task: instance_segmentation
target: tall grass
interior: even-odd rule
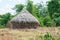
[[[57,37],[55,37],[51,34],[48,32],[46,34],[42,35],[39,36],[40,40],[60,40],[60,34],[58,33]]]

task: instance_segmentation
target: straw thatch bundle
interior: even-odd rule
[[[23,9],[20,13],[11,20],[9,22],[7,25],[7,27],[12,28],[35,28],[40,25],[37,19],[33,16],[25,9]]]

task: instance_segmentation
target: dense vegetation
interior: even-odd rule
[[[40,23],[40,26],[43,26],[41,27],[45,26],[49,27],[50,25],[50,27],[55,26],[60,26],[60,4],[59,0],[52,0],[47,2],[46,5],[42,5],[43,3],[34,4],[33,1],[29,0],[27,1],[27,5],[21,4],[14,5],[16,6],[13,8],[16,12],[16,15],[24,8],[26,8],[31,14],[37,18]],[[14,17],[15,15],[11,15],[10,13],[7,13],[3,15],[0,15],[0,25],[6,25],[8,21]]]

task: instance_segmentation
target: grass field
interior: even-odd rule
[[[12,29],[4,28],[0,29],[0,40],[40,40],[39,36],[42,35],[43,35],[47,32],[50,32],[54,37],[57,36],[57,33],[60,32],[60,27],[55,28],[57,27],[39,27],[41,28],[33,29]]]

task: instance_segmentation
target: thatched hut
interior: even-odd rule
[[[18,15],[13,18],[11,18],[13,19],[9,21],[7,25],[8,28],[35,28],[39,26],[40,25],[37,19],[30,13],[25,9],[23,9]]]

